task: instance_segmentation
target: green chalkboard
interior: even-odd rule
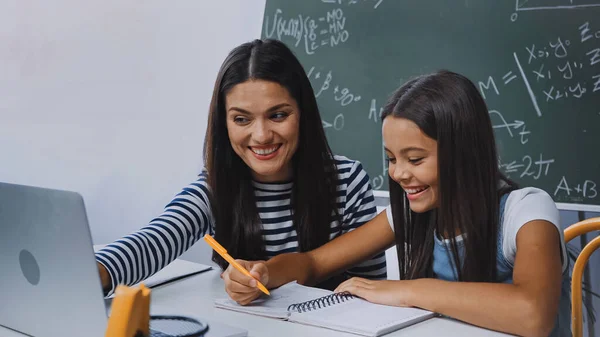
[[[487,102],[496,134],[500,155],[499,165],[508,176],[524,186],[534,186],[546,190],[563,209],[600,210],[600,0],[469,0],[459,1],[437,0],[267,0],[262,29],[262,37],[282,40],[292,48],[306,69],[316,94],[329,141],[334,152],[361,161],[369,174],[374,189],[384,191],[388,189],[382,145],[380,110],[392,91],[411,77],[441,69],[447,69],[464,74],[478,85]]]

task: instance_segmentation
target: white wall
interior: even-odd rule
[[[209,102],[218,68],[229,50],[239,44],[260,36],[265,0],[173,1],[109,0],[63,0],[41,1],[2,0],[0,15],[0,181],[80,191],[85,198],[94,243],[107,243],[146,224],[151,218],[159,214],[174,194],[194,179],[202,166],[202,150]],[[208,257],[208,249],[196,244],[194,256]]]

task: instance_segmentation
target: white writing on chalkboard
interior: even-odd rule
[[[592,76],[592,79],[595,80],[594,85],[593,92],[599,91],[600,89],[600,74]]]
[[[535,160],[529,155],[525,155],[519,160],[513,160],[504,163],[500,162],[499,166],[504,172],[510,178],[512,173],[517,173],[519,178],[531,177],[535,180],[539,179],[543,176],[547,176],[549,172],[550,165],[554,163],[556,159],[544,159],[543,155],[541,152],[539,155],[539,159]]]
[[[561,133],[569,137],[569,144],[581,141],[582,146],[586,146],[599,120],[589,118],[587,109],[593,108],[593,117],[600,118],[600,108],[594,106],[600,87],[600,23],[585,10],[570,10],[595,7],[594,14],[600,9],[600,0],[514,0],[514,12],[510,17],[508,33],[530,29],[516,39],[509,38],[519,44],[506,43],[502,53],[494,53],[497,63],[486,60],[474,60],[482,65],[498,64],[504,67],[490,66],[487,74],[473,80],[486,103],[494,132],[497,137],[500,157],[498,165],[502,172],[526,185],[542,186],[558,200],[570,202],[600,200],[596,183],[600,181],[586,170],[576,171],[565,168],[575,159],[568,148],[549,149],[561,142]],[[322,110],[322,123],[335,147],[340,146],[343,154],[357,157],[369,172],[374,190],[387,188],[388,166],[381,143],[381,160],[378,152],[365,154],[345,145],[356,131],[368,126],[380,128],[383,106],[392,88],[381,88],[382,83],[400,84],[404,82],[403,76],[413,76],[449,66],[470,76],[480,68],[478,63],[474,67],[440,56],[440,61],[427,61],[409,69],[399,66],[398,70],[390,68],[390,75],[380,73],[380,66],[370,58],[357,66],[365,54],[371,55],[376,48],[370,41],[380,39],[403,46],[403,40],[390,39],[389,25],[360,26],[358,20],[366,22],[382,18],[382,7],[399,7],[393,2],[378,0],[321,0],[298,11],[287,10],[282,0],[280,6],[268,6],[263,31],[266,37],[277,38],[295,46],[294,51],[299,54]],[[549,11],[565,12],[565,26],[547,30],[542,19]],[[427,49],[425,45],[413,44],[409,37],[404,53],[415,47]],[[482,5],[473,6],[469,3],[460,3],[467,10],[483,10]],[[415,13],[412,6],[405,6],[407,16]],[[438,8],[441,19],[448,9]],[[352,69],[344,69],[345,62],[356,66]],[[571,124],[566,120],[572,117],[579,122]],[[566,126],[556,125],[557,120],[565,121]],[[536,17],[532,22],[515,22]],[[430,10],[426,5],[417,9]],[[373,137],[372,131],[365,131]]]
[[[507,122],[503,116],[499,111],[495,110],[489,110],[490,117],[492,121],[493,127],[495,129],[505,129],[511,138],[515,137],[514,136],[514,132],[518,132],[520,139],[521,144],[525,144],[529,141],[528,136],[531,132],[526,130],[526,126],[524,121],[519,120],[515,120],[512,122]],[[495,123],[497,118],[501,123]]]
[[[538,118],[543,115],[538,101],[549,102],[567,99],[580,99],[586,95],[600,90],[600,73],[596,72],[586,82],[585,78],[590,71],[588,67],[593,67],[600,62],[600,48],[591,44],[585,55],[573,56],[578,58],[570,59],[569,49],[572,45],[571,40],[558,37],[538,46],[534,43],[523,48],[526,56],[527,62],[523,64],[517,52],[513,53],[516,66]],[[478,82],[480,92],[486,100],[490,94],[500,95],[501,89],[493,76],[489,76],[487,79]],[[589,21],[577,26],[578,34],[581,38],[581,42],[587,45],[596,39],[596,35],[600,36],[600,32],[593,33]],[[502,80],[505,86],[517,78],[511,69],[502,76]],[[531,69],[526,69],[524,65],[528,67]]]
[[[346,19],[342,9],[336,8],[313,20],[309,15],[305,17],[301,14],[290,18],[284,18],[282,9],[276,9],[272,17],[266,15],[264,19],[265,21],[265,34],[267,38],[276,38],[282,41],[282,38],[289,37],[294,39],[296,48],[303,42],[305,54],[310,55],[314,54],[317,49],[327,46],[334,47],[347,41],[351,34],[345,29]]]
[[[575,194],[583,197],[579,200],[583,200],[583,198],[587,198],[592,199],[598,196],[597,185],[594,181],[590,180],[584,180],[583,183],[577,183],[577,185],[569,185],[569,184],[565,176],[562,176],[554,192],[554,196],[560,196],[561,194],[565,194],[568,196]]]
[[[334,119],[333,123],[328,122],[323,119],[322,122],[323,128],[328,128],[332,127],[336,130],[339,131],[343,129],[345,121],[344,119],[344,115],[340,112]]]
[[[487,90],[489,90],[491,86],[492,87],[497,95],[499,95],[499,92],[492,76],[489,76],[487,82],[485,83],[480,81],[479,83],[479,87],[482,95],[485,100],[486,97],[484,89]]]
[[[594,33],[590,27],[590,26],[589,22],[586,22],[579,27],[580,32],[581,40],[582,43],[594,38],[599,39],[600,39],[600,30],[599,30]]]
[[[511,21],[515,22],[518,17],[518,12],[523,11],[535,11],[554,10],[577,9],[596,7],[600,6],[600,4],[596,1],[590,1],[593,3],[584,3],[583,1],[571,0],[563,0],[556,2],[549,3],[545,0],[515,0],[515,12],[511,16]]]
[[[339,102],[342,107],[346,106],[354,102],[357,102],[361,100],[361,96],[353,93],[350,89],[346,87],[342,87],[336,84],[333,89],[332,92],[333,97],[336,102]],[[318,84],[319,90],[314,94],[318,98],[325,92],[329,91],[331,83],[333,79],[332,71],[328,71],[321,83],[320,86]],[[315,67],[311,67],[307,74],[309,79],[313,78],[313,81],[320,81],[323,74],[319,71],[315,71]]]
[[[600,48],[596,48],[592,50],[591,50],[585,54],[588,56],[590,56],[590,66],[592,66],[599,62],[600,62]]]
[[[330,93],[334,101],[339,103],[341,107],[345,107],[353,103],[361,101],[361,96],[354,93],[348,87],[344,87],[337,84],[332,84],[334,77],[332,71],[328,71],[325,75],[319,70],[317,70],[313,65],[307,73],[308,78],[317,84],[312,87],[319,88],[315,93],[315,97],[319,98],[326,93]],[[323,127],[328,128],[332,127],[337,131],[342,130],[345,122],[343,113],[339,113],[335,118],[333,122],[328,122],[324,116],[323,119]],[[332,85],[334,89],[330,90]]]
[[[558,74],[555,78],[563,80],[572,80],[567,82],[547,84],[547,87],[542,89],[543,99],[547,102],[570,98],[578,99],[583,97],[587,93],[590,88],[586,87],[591,83],[584,81],[577,81],[574,79],[583,77],[587,72],[586,63],[579,60],[566,60],[557,64],[555,70],[549,69],[545,69],[545,60],[558,59],[562,59],[569,56],[568,48],[572,45],[568,39],[564,41],[559,37],[554,41],[549,41],[548,44],[537,49],[535,44],[525,48],[529,56],[527,64],[538,63],[538,68],[531,70],[536,82],[545,82],[553,78],[552,72],[557,70]],[[584,54],[588,60],[589,66],[593,66],[600,61],[600,48],[592,48]],[[590,26],[588,21],[578,27],[581,38],[581,44],[589,40],[594,36],[589,34]]]
[[[377,104],[376,99],[372,99],[369,111],[369,120],[373,119],[373,121],[377,123],[380,119],[382,115],[383,109],[383,107],[380,107],[378,111],[377,106]],[[599,81],[600,83],[600,78]]]
[[[589,22],[585,22],[577,27],[577,33],[579,37],[576,42],[586,45],[584,55],[570,55],[570,49],[573,45],[570,40],[559,37],[550,40],[543,44],[531,44],[523,48],[521,55],[526,55],[525,62],[521,62],[522,57],[516,51],[513,56],[518,73],[523,81],[524,88],[531,100],[534,110],[538,117],[542,117],[542,111],[538,104],[538,99],[544,102],[550,102],[566,99],[580,99],[590,93],[600,91],[600,72],[592,73],[590,81],[581,80],[589,75],[589,69],[600,62],[600,48],[593,41],[599,41],[600,34],[593,30]],[[537,180],[548,174],[556,159],[547,159],[540,153],[539,158],[534,159],[528,154],[517,160],[511,160],[498,164],[507,176],[516,175],[520,178],[528,177]],[[524,122],[520,120],[511,121],[506,119],[501,112],[496,109],[490,109],[490,117],[496,132],[505,132],[512,138],[519,137],[521,145],[528,143],[530,134]],[[596,198],[596,183],[588,179],[571,187],[564,176],[556,187],[555,196],[568,196],[570,200],[575,200],[573,194],[579,194],[583,198]],[[489,102],[490,95],[499,96],[503,89],[502,83],[506,86],[518,77],[511,69],[502,76],[502,82],[496,80],[492,75],[478,82],[479,89],[483,97]],[[584,127],[580,132],[588,132]]]

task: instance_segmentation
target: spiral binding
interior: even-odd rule
[[[350,299],[355,298],[356,297],[348,292],[342,292],[340,293],[336,293],[325,296],[312,300],[300,303],[293,304],[288,307],[288,311],[296,311],[301,313],[327,307],[336,304],[343,302]]]

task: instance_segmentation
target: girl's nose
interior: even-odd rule
[[[398,182],[407,180],[410,176],[410,171],[406,169],[405,165],[396,164],[393,169],[392,176],[393,179]]]

